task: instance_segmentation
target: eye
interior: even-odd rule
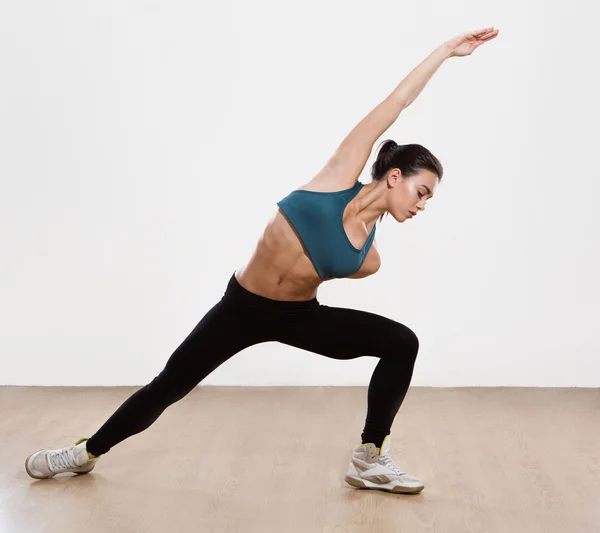
[[[418,193],[418,197],[421,198],[425,195],[419,191]]]

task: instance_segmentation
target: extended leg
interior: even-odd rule
[[[113,446],[127,438],[148,428],[161,414],[166,408],[184,397],[201,381],[215,369],[244,348],[261,341],[260,332],[250,320],[243,321],[226,306],[219,302],[206,314],[180,346],[173,353],[160,374],[126,400],[96,433],[87,441],[87,451],[95,456],[107,453]]]

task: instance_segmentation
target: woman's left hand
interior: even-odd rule
[[[451,39],[445,43],[450,51],[450,57],[454,56],[458,57],[470,55],[476,48],[488,41],[493,40],[498,34],[500,31],[492,27],[476,31],[461,34]]]

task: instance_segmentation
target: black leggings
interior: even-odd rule
[[[316,298],[306,301],[281,301],[269,299],[248,291],[239,284],[234,274],[231,278],[223,297],[200,321],[169,359],[164,369],[149,383],[131,395],[87,442],[87,448],[91,454],[98,456],[106,453],[116,444],[150,426],[166,408],[184,397],[215,369],[243,349],[262,342],[275,341],[336,359],[344,360],[371,355],[380,359],[372,375],[368,389],[366,421],[362,435],[362,443],[373,442],[378,448],[390,432],[393,420],[405,397],[411,380],[419,345],[416,335],[407,327],[393,320],[369,312],[321,305]]]

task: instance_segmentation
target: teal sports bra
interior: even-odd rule
[[[281,200],[277,204],[299,236],[309,257],[321,279],[343,278],[358,272],[364,261],[373,242],[376,228],[375,224],[364,245],[361,249],[354,248],[345,231],[342,218],[346,206],[358,193],[364,185],[358,181],[352,188],[340,191],[326,192],[295,190]]]

